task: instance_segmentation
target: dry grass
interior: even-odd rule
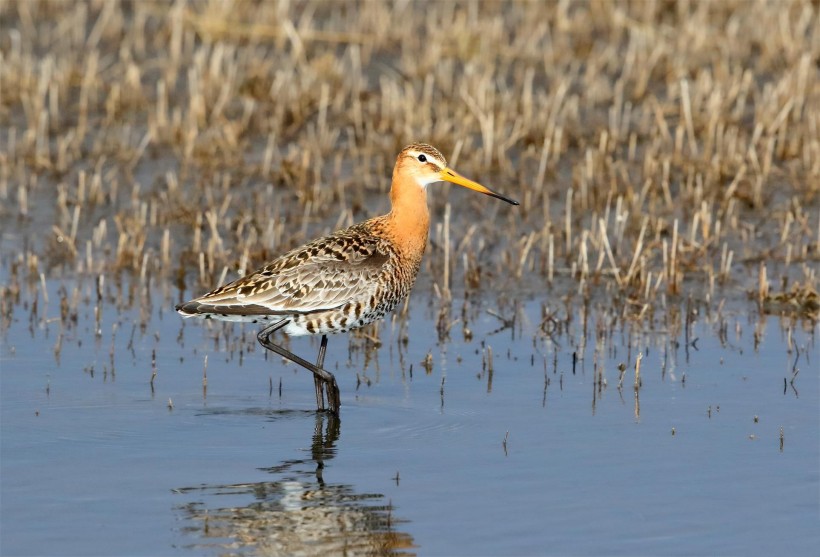
[[[692,297],[707,305],[746,292],[769,310],[776,292],[816,292],[820,254],[820,31],[816,2],[525,2],[517,3],[313,2],[37,2],[0,0],[0,193],[5,316],[26,282],[36,289],[43,278],[75,272],[119,289],[122,274],[134,277],[122,303],[142,298],[158,283],[199,292],[307,239],[385,210],[390,171],[398,148],[415,139],[438,145],[458,170],[522,201],[520,211],[444,186],[434,186],[431,202],[437,215],[424,282],[447,301],[451,290],[527,293],[552,299],[569,296],[614,300],[622,315],[647,320],[671,298]],[[70,317],[77,296],[66,293],[65,318]],[[442,311],[440,335],[455,323]]]

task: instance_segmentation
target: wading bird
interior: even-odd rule
[[[405,147],[398,156],[393,172],[390,194],[392,211],[313,241],[287,252],[256,271],[193,300],[177,305],[176,309],[182,316],[268,324],[256,336],[262,346],[311,371],[314,375],[318,411],[325,409],[324,396],[326,391],[329,410],[338,415],[340,404],[339,389],[334,375],[323,369],[328,334],[344,332],[361,327],[383,317],[408,295],[415,281],[428,238],[429,220],[426,192],[428,184],[447,181],[516,205],[517,202],[462,176],[448,167],[442,154],[429,144],[416,143]],[[316,365],[272,342],[272,334],[280,329],[289,335],[322,334]]]

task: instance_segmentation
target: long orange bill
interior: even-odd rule
[[[439,174],[441,180],[447,181],[467,188],[504,201],[513,205],[518,205],[520,203],[493,191],[478,183],[466,178],[450,168],[446,167]]]

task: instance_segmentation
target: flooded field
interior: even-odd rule
[[[692,318],[649,327],[618,323],[606,309],[578,307],[551,337],[542,332],[540,302],[525,300],[508,314],[517,321],[506,330],[488,311],[505,311],[475,300],[467,311],[472,340],[464,340],[460,322],[442,344],[431,325],[438,309],[422,295],[414,296],[406,321],[384,327],[379,348],[333,336],[328,358],[343,391],[341,420],[313,412],[313,383],[306,371],[268,359],[242,330],[185,326],[169,309],[172,301],[158,290],[145,323],[139,309],[103,309],[104,333],[94,335],[94,303],[82,304],[77,325],[67,330],[47,316],[57,314],[60,287],[94,299],[93,285],[49,284],[49,303],[41,305],[38,319],[20,311],[5,336],[2,387],[3,554],[318,554],[327,552],[453,554],[658,554],[765,554],[785,548],[806,555],[817,545],[818,423],[817,331],[771,319],[740,315],[731,310],[712,315],[691,309]],[[310,354],[316,345],[301,339],[291,347]],[[640,387],[635,389],[635,362],[641,353]]]
[[[4,555],[258,555],[393,554],[454,555],[812,554],[820,542],[820,297],[820,93],[817,7],[809,2],[633,3],[305,2],[1,2],[0,8],[0,554]],[[374,326],[330,338],[325,366],[340,382],[341,416],[316,412],[312,376],[259,347],[256,326],[182,320],[173,306],[244,274],[295,245],[388,210],[390,174],[398,149],[413,141],[433,142],[461,172],[522,202],[515,208],[440,183],[428,187],[432,226],[420,276],[407,303]],[[294,353],[313,359],[319,339],[276,337]]]

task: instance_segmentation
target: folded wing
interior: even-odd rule
[[[177,311],[186,316],[239,316],[288,315],[318,312],[338,308],[352,301],[369,299],[377,287],[379,274],[390,271],[392,265],[391,248],[383,239],[359,234],[351,236],[341,232],[315,241],[287,253],[255,272],[216,289],[198,298],[177,306]]]

